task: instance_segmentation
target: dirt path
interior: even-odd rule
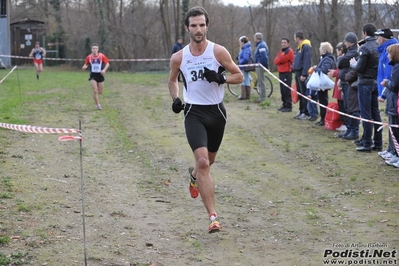
[[[307,121],[292,120],[293,113],[277,113],[279,93],[275,91],[270,106],[263,107],[256,104],[236,101],[229,95],[225,96],[228,120],[224,142],[211,172],[215,180],[217,208],[224,229],[218,234],[207,234],[207,216],[200,198],[192,200],[188,192],[187,169],[193,162],[193,157],[185,138],[182,117],[173,113],[170,108],[171,102],[166,86],[166,76],[162,76],[151,86],[136,85],[134,81],[109,75],[107,92],[103,97],[103,111],[94,111],[91,99],[67,98],[59,91],[60,96],[37,105],[28,106],[32,124],[77,127],[77,120],[82,120],[84,136],[83,147],[83,172],[85,187],[85,215],[88,265],[314,265],[323,265],[324,250],[345,251],[339,244],[363,244],[384,243],[386,252],[397,248],[399,212],[398,195],[398,170],[385,165],[376,153],[360,154],[355,152],[353,143],[338,140],[333,132],[324,130]],[[84,265],[81,206],[79,143],[58,141],[55,135],[22,134],[11,131],[0,131],[1,179],[3,183],[11,181],[10,199],[0,198],[0,235],[16,236],[8,246],[2,246],[1,251],[7,254],[21,252],[31,265]]]

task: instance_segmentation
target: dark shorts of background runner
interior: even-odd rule
[[[184,122],[185,126],[186,136],[190,146],[193,152],[200,147],[206,147],[209,152],[217,152],[222,142],[227,117],[225,108],[223,103],[213,105],[198,105],[186,104],[184,112],[185,118]]]
[[[101,73],[90,73],[89,81],[92,80],[94,80],[99,83],[104,82],[105,78],[104,77]]]

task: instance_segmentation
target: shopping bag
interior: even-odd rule
[[[327,109],[325,119],[325,126],[324,124],[325,129],[330,130],[335,130],[340,127],[343,123],[341,119],[341,118],[340,114],[329,109]],[[328,107],[336,111],[339,111],[339,107],[337,102],[330,102],[327,107]]]
[[[297,92],[297,87],[295,82],[292,87],[291,94],[292,103],[294,103],[294,104],[298,102],[299,100],[299,96]]]
[[[325,73],[321,72],[319,73],[320,79],[320,90],[325,91],[323,90],[328,90],[333,88],[335,84]]]
[[[320,87],[320,77],[318,73],[314,72],[310,77],[307,82],[306,85],[307,89],[314,90],[318,91]]]

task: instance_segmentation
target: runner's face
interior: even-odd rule
[[[98,53],[98,46],[93,46],[91,49],[93,55],[97,55]]]
[[[188,29],[186,26],[186,29],[189,33],[192,40],[197,43],[201,43],[205,38],[208,28],[206,25],[206,20],[204,15],[199,15],[201,16],[190,17],[189,20],[189,25]]]

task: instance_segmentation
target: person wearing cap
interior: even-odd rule
[[[246,36],[241,36],[239,39],[241,49],[238,56],[238,64],[241,65],[249,64],[252,53],[251,44]],[[240,67],[242,74],[243,72],[244,79],[242,83],[241,84],[241,95],[236,99],[241,100],[250,99],[251,90],[250,83],[250,79],[249,72],[244,71],[244,67]]]
[[[46,54],[46,52],[44,48],[42,47],[40,47],[40,42],[38,41],[35,42],[35,47],[34,47],[29,55],[29,57],[33,57],[33,61],[36,71],[36,75],[38,81],[39,79],[39,75],[43,70],[43,59]]]
[[[360,115],[362,118],[363,133],[362,140],[356,150],[360,152],[370,152],[373,150],[382,151],[382,130],[379,130],[381,121],[381,118],[378,103],[378,93],[377,78],[379,55],[377,48],[378,44],[376,40],[375,33],[377,30],[374,24],[370,23],[364,25],[362,29],[365,41],[365,44],[360,47],[358,60],[351,59],[350,63],[352,68],[358,73],[358,95],[360,110]]]
[[[395,107],[391,105],[393,104],[392,99],[397,97],[397,92],[396,94],[391,91],[387,89],[382,85],[382,81],[390,79],[391,75],[392,67],[388,54],[387,48],[392,45],[398,43],[397,39],[393,37],[393,32],[389,29],[379,29],[375,34],[377,37],[378,46],[377,49],[380,55],[379,57],[379,61],[377,79],[379,101],[383,102],[387,99],[385,111],[388,116],[388,120],[389,124],[393,124],[393,118],[398,117],[398,114]],[[377,153],[385,160],[391,160],[396,154],[395,149],[390,132],[388,130],[388,145],[387,149]]]
[[[386,49],[390,45],[398,43],[397,39],[393,37],[393,32],[389,29],[380,29],[374,33],[377,37],[377,41],[378,45],[377,49],[380,55],[379,57],[378,72],[377,76],[378,94],[380,98],[385,99],[385,97],[382,93],[385,88],[380,83],[385,79],[389,79],[391,72],[392,67],[389,63],[388,53]]]
[[[337,58],[337,68],[339,69],[338,76],[341,84],[344,104],[345,113],[349,113],[349,106],[353,106],[353,103],[358,102],[356,94],[356,100],[348,95],[354,95],[349,93],[350,85],[345,77],[351,70],[350,65],[350,59],[358,57],[358,38],[356,34],[352,32],[349,32],[345,35],[343,44],[347,47],[346,53],[341,56]],[[345,124],[347,130],[339,134],[338,137],[347,140],[357,140],[359,137],[359,120],[355,119],[356,118],[347,117]],[[354,116],[360,116],[360,114],[353,113]]]

